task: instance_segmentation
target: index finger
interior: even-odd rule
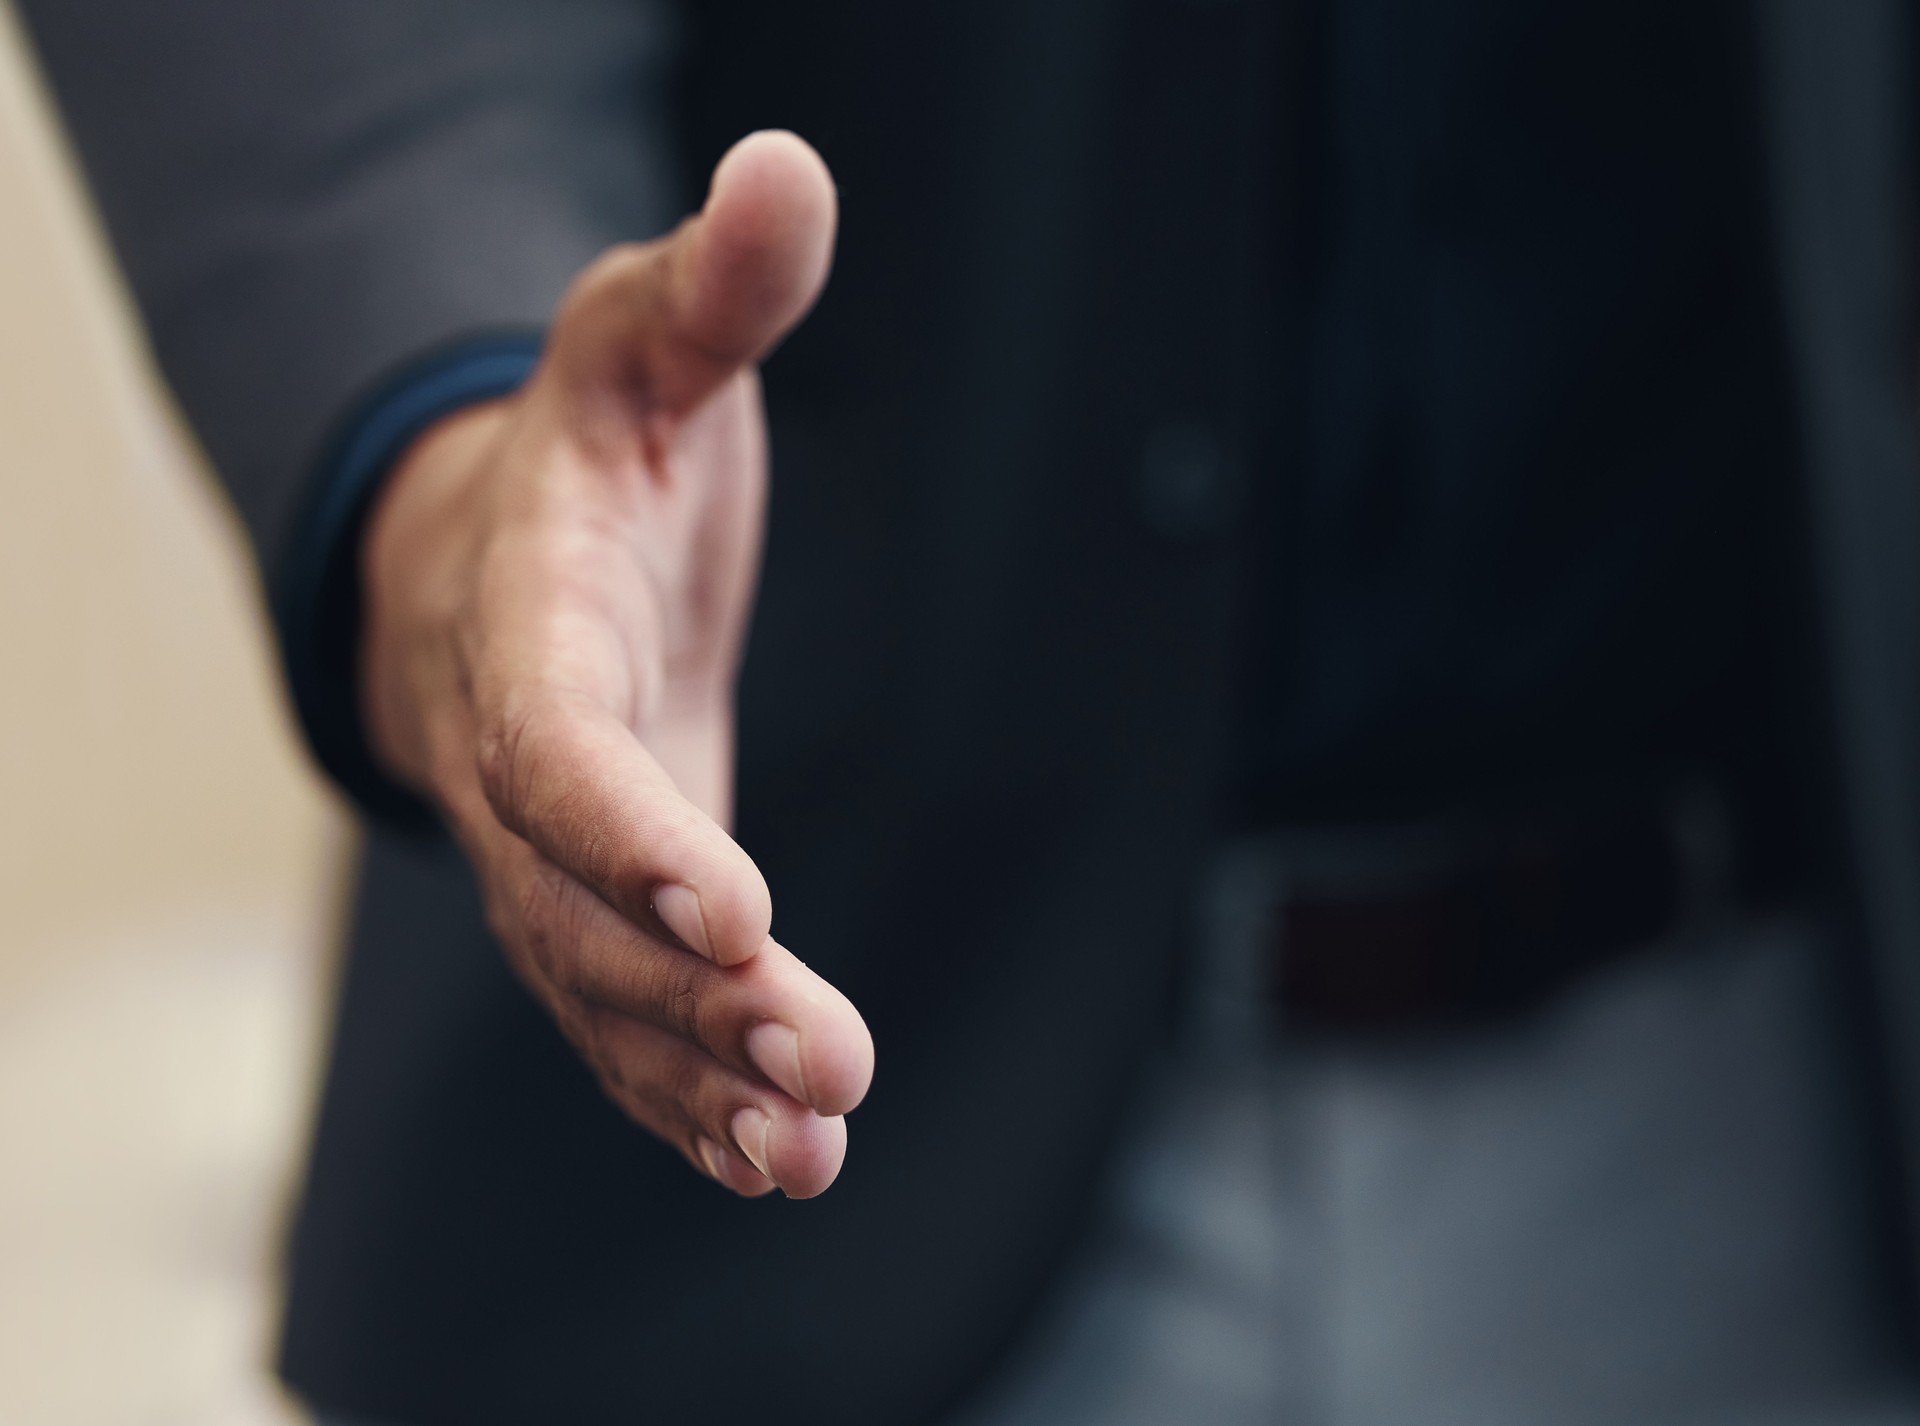
[[[626,725],[591,697],[536,686],[478,709],[480,784],[497,819],[587,886],[623,916],[641,926],[659,924],[690,949],[723,966],[751,959],[767,942],[771,924],[771,895],[753,860],[704,812],[687,799]]]

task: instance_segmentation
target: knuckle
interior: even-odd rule
[[[598,888],[611,888],[620,860],[617,842],[605,822],[580,794],[564,794],[556,798],[552,806],[543,810],[543,815],[565,844],[572,870],[589,884]]]
[[[629,879],[624,845],[596,787],[569,763],[578,756],[570,741],[575,731],[574,714],[563,697],[544,695],[509,708],[487,723],[478,741],[477,758],[481,784],[491,810],[504,826],[562,860],[566,869],[596,889],[612,891]]]
[[[515,908],[519,940],[538,971],[567,991],[577,993],[578,988],[564,972],[579,944],[585,909],[580,900],[584,890],[556,868],[541,864],[522,880],[515,893]]]
[[[565,300],[567,306],[603,300],[609,288],[617,288],[632,280],[636,271],[645,269],[652,261],[654,244],[637,241],[624,241],[609,246],[584,267],[572,283]]]
[[[702,1018],[701,965],[690,956],[660,952],[647,952],[635,958],[636,998],[647,1007],[660,1025],[685,1039],[701,1041]]]
[[[683,983],[674,987],[669,1008],[669,1016],[676,1030],[683,1035],[704,1045],[706,1041],[702,1012],[702,999],[692,985]]]
[[[605,250],[577,275],[562,298],[554,325],[564,345],[578,334],[589,333],[600,327],[605,313],[623,311],[639,300],[644,300],[656,280],[662,249],[660,241],[619,243]]]
[[[525,804],[537,751],[542,709],[540,702],[510,702],[485,718],[477,738],[476,765],[482,789],[488,802],[503,824],[517,831],[524,825]]]
[[[704,1067],[693,1056],[683,1056],[672,1068],[665,1089],[678,1108],[681,1115],[694,1124],[704,1126],[703,1106],[706,1075]]]

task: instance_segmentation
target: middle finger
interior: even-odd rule
[[[857,1105],[870,1083],[873,1058],[871,1038],[861,1017],[845,996],[770,938],[758,956],[736,966],[719,966],[634,925],[526,843],[510,835],[508,879],[515,884],[520,937],[540,974],[558,991],[673,1033],[736,1069],[759,1076],[823,1115],[842,1115]]]

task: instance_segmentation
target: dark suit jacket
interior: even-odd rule
[[[465,332],[541,322],[570,273],[607,242],[660,231],[696,200],[694,180],[740,131],[780,123],[811,137],[843,189],[843,240],[830,297],[769,370],[777,469],[767,570],[742,695],[741,838],[774,887],[778,934],[854,997],[875,1030],[880,1069],[840,1184],[812,1203],[732,1201],[623,1122],[509,977],[486,934],[470,877],[445,842],[371,832],[333,1060],[293,1251],[284,1371],[321,1405],[413,1423],[619,1420],[897,1423],[932,1418],[964,1392],[1017,1330],[1075,1231],[1142,1048],[1156,1033],[1192,869],[1215,810],[1243,537],[1231,518],[1169,519],[1136,479],[1142,447],[1170,423],[1241,437],[1261,412],[1247,360],[1284,144],[1270,77],[1284,17],[1255,4],[998,0],[963,6],[713,3],[676,13],[657,0],[32,1],[25,8],[165,368],[273,571],[297,542],[303,473],[350,398],[418,351]],[[1920,1150],[1920,843],[1916,834],[1916,496],[1909,427],[1906,14],[1891,3],[1770,0],[1749,15],[1781,347],[1803,459],[1790,549],[1804,619],[1794,678],[1885,1053],[1886,1106],[1908,1151]]]

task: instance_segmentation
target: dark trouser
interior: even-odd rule
[[[1549,1006],[1503,1024],[1366,1041],[1241,1034],[1229,1014],[1170,1058],[1134,1137],[1102,1231],[1025,1353],[963,1419],[967,1426],[1209,1426],[1255,1422],[1345,1426],[1584,1426],[1588,1423],[1920,1423],[1915,1394],[1902,1377],[1886,1285],[1888,1232],[1874,1209],[1839,1018],[1820,969],[1828,938],[1811,921],[1782,916],[1699,925],[1589,978]]]

